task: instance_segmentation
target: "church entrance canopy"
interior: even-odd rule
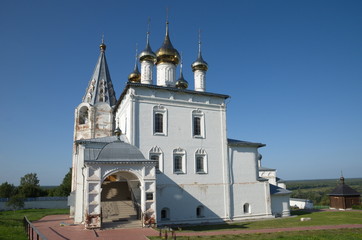
[[[156,184],[155,168],[156,162],[153,160],[146,160],[139,149],[134,146],[117,139],[117,140],[106,143],[96,143],[89,141],[84,145],[85,188],[84,205],[83,209],[86,228],[99,228],[102,224],[123,222],[142,218],[146,212],[156,214],[155,194]],[[137,226],[142,226],[139,221]]]

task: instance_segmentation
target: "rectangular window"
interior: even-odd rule
[[[153,193],[146,193],[146,200],[153,200]]]
[[[159,155],[151,155],[150,159],[152,160],[156,160],[157,161],[156,164],[155,169],[156,167],[156,172],[157,172],[161,171],[159,169]]]
[[[174,172],[177,173],[182,173],[183,171],[183,165],[182,167],[183,163],[182,156],[178,155],[177,155],[175,156],[174,157]]]
[[[196,136],[200,136],[201,134],[201,118],[199,117],[194,117],[193,120],[193,135]]]
[[[161,113],[156,113],[154,118],[154,129],[155,133],[163,133],[163,114]]]
[[[197,156],[196,159],[196,172],[199,173],[205,173],[204,159],[205,158],[201,156]]]

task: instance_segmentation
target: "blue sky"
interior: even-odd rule
[[[60,183],[71,165],[74,109],[81,101],[99,54],[99,45],[103,33],[107,47],[106,54],[113,83],[118,97],[133,67],[136,42],[143,50],[147,28],[147,18],[151,18],[151,46],[155,52],[160,47],[164,37],[166,8],[169,7],[170,34],[173,45],[183,54],[184,64],[183,75],[193,89],[193,75],[189,66],[195,60],[197,52],[198,30],[202,30],[203,56],[210,66],[207,75],[207,91],[229,95],[227,120],[229,138],[266,143],[267,147],[261,149],[264,166],[278,169],[278,176],[286,180],[306,179],[339,178],[341,170],[346,178],[361,177],[362,157],[362,1],[309,0],[297,1],[282,0],[194,1],[25,1],[2,1],[0,11],[1,52],[0,63],[1,82],[0,155],[0,183],[7,181],[17,185],[21,177],[27,173],[37,172],[41,185],[56,185]]]

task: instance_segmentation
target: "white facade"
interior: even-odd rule
[[[300,209],[313,209],[314,206],[312,201],[308,199],[304,199],[290,198],[290,206],[292,207],[296,207]]]
[[[153,64],[141,63],[141,75],[140,82],[129,82],[124,89],[117,103],[101,102],[91,103],[83,102],[77,108],[75,114],[73,166],[73,194],[72,214],[76,223],[86,223],[87,228],[100,227],[105,218],[105,209],[111,206],[121,206],[115,202],[131,201],[137,210],[137,216],[144,222],[150,218],[159,225],[200,223],[262,218],[289,215],[289,198],[290,192],[277,186],[275,171],[268,173],[260,167],[258,148],[265,146],[264,144],[227,139],[226,112],[225,100],[230,96],[205,92],[205,78],[207,63],[203,61],[200,49],[198,59],[193,65],[193,69],[202,69],[203,78],[195,71],[195,90],[176,88],[175,83],[178,52],[174,49],[166,47],[171,45],[167,34],[165,43],[161,48],[164,55],[145,50],[142,57],[148,57],[148,52],[157,57],[157,85],[152,85],[150,73],[152,69],[145,71],[143,67],[152,68]],[[114,130],[123,133],[118,138],[112,135]],[[120,186],[109,190],[109,185]],[[113,214],[108,209],[107,216]],[[102,52],[104,56],[105,44]]]

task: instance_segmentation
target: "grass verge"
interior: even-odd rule
[[[325,230],[318,230],[298,232],[289,232],[267,233],[244,234],[234,235],[225,235],[209,236],[205,236],[183,237],[177,236],[177,240],[272,240],[276,239],[297,240],[362,240],[362,229],[358,229],[347,229]],[[158,237],[148,237],[152,240],[158,240]]]
[[[196,226],[182,227],[182,231],[211,231],[232,230],[255,229],[276,228],[299,227],[309,226],[328,225],[356,224],[362,224],[362,211],[327,211],[315,212],[295,211],[292,217],[258,221],[238,222],[216,225],[208,225]],[[312,219],[311,220],[302,222],[299,219],[303,217],[307,217]]]
[[[26,215],[29,221],[33,221],[38,220],[45,216],[49,215],[62,214],[69,214],[69,209],[27,209],[29,210],[7,211],[0,211],[0,240],[26,240],[27,238],[23,226],[23,217]]]

